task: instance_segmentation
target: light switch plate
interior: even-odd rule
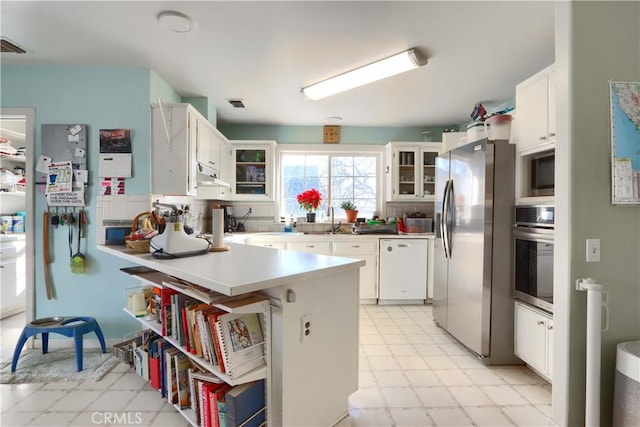
[[[600,262],[600,239],[586,239],[586,262]]]

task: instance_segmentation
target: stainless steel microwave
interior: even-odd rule
[[[550,196],[554,195],[555,179],[555,151],[548,151],[537,155],[531,156],[529,160],[530,180],[529,188],[530,196]]]

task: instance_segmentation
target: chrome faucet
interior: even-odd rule
[[[331,229],[330,234],[332,234],[336,232],[340,229],[341,225],[341,220],[336,228],[334,218],[334,209],[331,205],[328,209],[327,215],[330,215],[331,219]]]

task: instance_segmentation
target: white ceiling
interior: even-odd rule
[[[466,122],[475,102],[480,101],[490,108],[515,96],[516,84],[554,61],[554,2],[410,1],[353,1],[223,2],[219,1],[59,2],[6,1],[1,0],[1,35],[29,50],[25,55],[1,53],[2,65],[74,65],[143,67],[152,69],[182,96],[205,96],[216,108],[219,122],[295,125],[320,125],[328,123],[327,117],[340,116],[342,126],[444,126]],[[428,64],[422,68],[318,101],[307,100],[300,92],[301,87],[402,51],[415,46],[430,58]],[[196,22],[196,30],[185,34],[169,32],[157,20],[157,14],[173,9],[189,16]],[[226,102],[227,98],[241,98],[246,106],[244,110],[234,109]]]

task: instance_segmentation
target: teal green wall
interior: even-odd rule
[[[219,130],[230,140],[274,140],[281,144],[323,144],[323,126],[290,126],[268,125],[255,125],[218,123]],[[440,127],[363,127],[341,126],[340,144],[364,144],[381,145],[391,141],[426,141],[423,131],[431,131],[431,140],[438,142],[442,140],[441,135],[444,128],[451,128],[458,129],[457,124]]]
[[[640,81],[640,2],[596,2],[573,2],[572,48],[570,90],[573,117],[571,121],[571,164],[572,211],[570,220],[572,240],[572,278],[592,277],[609,292],[610,329],[602,333],[601,426],[611,426],[616,346],[621,341],[640,340],[640,206],[617,206],[610,203],[611,194],[610,165],[609,81]],[[570,313],[569,425],[584,425],[586,292],[573,292]],[[601,238],[601,263],[585,263],[585,242],[587,238]]]
[[[150,86],[149,101],[151,104],[158,103],[158,96],[163,102],[172,103],[177,103],[181,102],[181,97],[175,92],[173,88],[168,85],[155,71],[149,69],[150,77],[150,81],[149,88]]]
[[[38,244],[35,253],[35,318],[57,315],[90,315],[96,317],[107,338],[117,338],[137,329],[139,325],[123,313],[123,288],[132,287],[138,283],[117,271],[126,264],[97,250],[95,230],[96,200],[99,188],[99,180],[97,172],[99,147],[98,133],[100,128],[126,128],[132,130],[133,178],[125,180],[127,195],[149,195],[150,115],[149,102],[156,94],[174,101],[169,87],[148,70],[137,68],[49,67],[28,67],[2,66],[0,80],[1,107],[33,107],[35,111],[35,152],[27,154],[37,156],[41,149],[41,124],[60,124],[77,123],[87,125],[89,181],[85,194],[89,225],[81,250],[87,256],[88,268],[86,274],[77,275],[70,273],[66,226],[51,230],[53,262],[51,266],[51,275],[56,295],[56,300],[46,300],[44,289],[42,250]],[[46,206],[44,194],[35,188],[35,236],[42,236],[41,216]]]

